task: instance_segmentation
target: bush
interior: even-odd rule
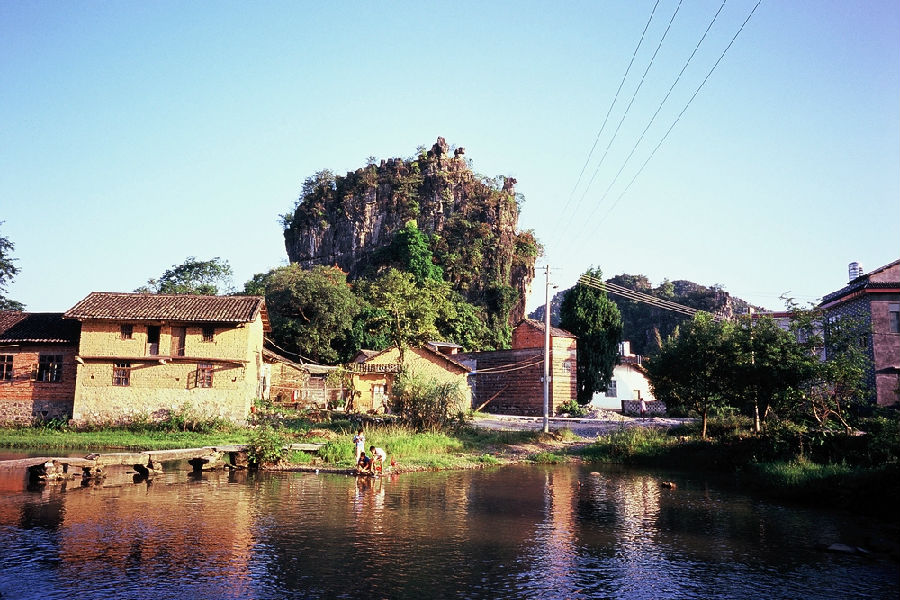
[[[420,431],[428,430],[433,431],[441,429],[452,423],[464,401],[464,395],[458,383],[441,382],[404,371],[396,379],[391,397],[391,410],[410,426]]]
[[[557,415],[567,414],[572,417],[584,417],[588,412],[588,408],[578,403],[575,399],[572,399],[560,405],[557,410]]]
[[[251,463],[258,465],[267,464],[275,464],[281,459],[285,451],[285,438],[273,427],[269,425],[264,425],[257,428],[251,436],[247,444],[248,457]]]

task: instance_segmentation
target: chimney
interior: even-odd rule
[[[859,277],[863,275],[863,271],[862,267],[859,262],[854,261],[854,262],[849,263],[848,268],[849,281],[853,282],[852,281]]]

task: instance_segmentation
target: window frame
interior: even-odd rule
[[[115,362],[113,365],[113,372],[112,385],[118,387],[130,387],[130,375],[132,370],[132,366],[131,362]]]
[[[35,375],[35,381],[42,383],[58,383],[62,382],[63,370],[63,354],[39,354],[38,359],[38,366]]]
[[[892,302],[888,304],[888,333],[900,333],[900,303],[894,303]]]
[[[11,381],[13,378],[13,367],[14,363],[13,354],[0,354],[0,381]]]
[[[201,388],[213,388],[213,380],[214,366],[212,363],[204,362],[202,363],[198,363],[196,371],[196,387]]]
[[[215,326],[201,326],[201,341],[205,343],[213,343],[215,338]]]
[[[120,324],[120,340],[132,340],[134,333],[134,328],[133,324]]]

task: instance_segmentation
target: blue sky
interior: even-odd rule
[[[721,285],[732,294],[768,308],[781,309],[780,293],[811,302],[847,282],[847,262],[860,261],[867,272],[898,258],[900,249],[900,3],[893,1],[764,0],[693,100],[689,101],[757,2],[728,0],[665,104],[662,100],[723,2],[688,0],[448,3],[0,2],[0,221],[0,233],[15,243],[20,272],[7,293],[34,311],[65,311],[91,291],[130,291],[188,257],[228,259],[238,288],[254,274],[287,263],[278,216],[292,209],[304,179],[324,168],[340,174],[364,165],[368,157],[408,157],[440,136],[465,150],[479,174],[514,176],[525,199],[519,226],[536,231],[556,283],[567,288],[588,266],[600,266],[606,275],[643,273],[656,285],[666,278]],[[529,307],[543,302],[543,275],[538,275]],[[613,99],[633,54],[635,59],[613,107]],[[671,19],[671,25],[652,65],[647,67]],[[633,53],[655,5],[638,53]],[[636,146],[657,107],[659,113]]]

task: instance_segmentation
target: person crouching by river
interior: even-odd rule
[[[367,456],[365,452],[361,452],[356,464],[356,474],[370,474],[373,472],[373,468],[372,459]]]
[[[355,458],[357,463],[358,463],[362,454],[364,454],[365,446],[365,438],[364,433],[362,428],[360,428],[355,436],[354,435],[353,441],[355,448]]]
[[[386,454],[384,450],[373,445],[369,449],[372,455],[372,459],[371,469],[373,473],[377,470],[383,472],[383,468],[386,458]]]

